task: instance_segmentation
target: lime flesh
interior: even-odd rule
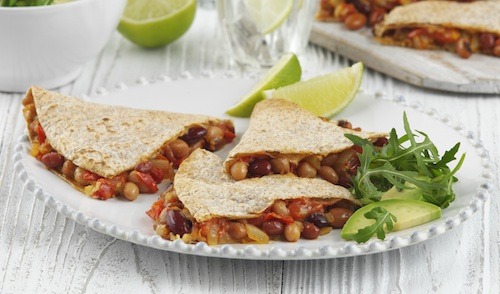
[[[226,111],[227,114],[238,117],[249,117],[251,114],[256,103],[266,98],[262,95],[264,90],[273,89],[298,82],[301,77],[301,67],[296,55],[292,53],[286,54],[267,72],[259,83],[253,87],[249,93],[243,97],[241,101],[234,107]]]
[[[273,91],[266,91],[265,96],[269,98],[280,98],[289,100],[310,111],[318,116],[327,117],[331,117],[340,112],[354,99],[362,81],[363,69],[363,64],[359,62],[348,68],[345,68],[335,72],[279,88]]]
[[[267,34],[272,32],[278,28],[287,18],[289,16],[293,6],[293,0],[245,0],[244,2],[256,26],[261,34]]]
[[[196,10],[196,0],[128,0],[125,10],[119,25],[118,30],[121,34],[132,42],[140,46],[150,48],[158,47],[166,45],[176,40],[184,34],[189,28],[193,22]]]

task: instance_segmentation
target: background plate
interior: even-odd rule
[[[359,255],[385,251],[406,246],[420,242],[441,234],[463,222],[479,209],[488,196],[490,185],[487,179],[490,174],[488,156],[481,143],[459,125],[452,124],[448,118],[439,118],[434,110],[424,110],[418,105],[407,106],[401,97],[395,100],[389,100],[380,94],[372,95],[360,93],[349,107],[341,114],[342,118],[348,118],[355,126],[359,126],[366,130],[388,131],[394,127],[401,133],[403,111],[407,112],[412,129],[425,130],[440,150],[450,149],[457,141],[463,142],[460,152],[466,152],[467,156],[463,166],[456,176],[461,180],[455,185],[457,200],[444,210],[441,219],[414,228],[388,234],[385,241],[374,240],[361,244],[344,241],[337,230],[316,240],[301,240],[295,243],[281,242],[272,242],[267,245],[226,245],[210,247],[204,243],[194,245],[186,244],[179,240],[173,242],[164,240],[154,234],[153,223],[145,213],[159,195],[141,195],[134,203],[118,198],[102,201],[90,198],[75,190],[46,169],[42,164],[29,155],[29,142],[24,135],[16,147],[16,169],[27,188],[50,207],[57,209],[63,215],[100,232],[125,240],[146,246],[182,253],[229,258],[254,259],[316,259]],[[150,84],[146,81],[141,85],[131,87],[121,84],[120,89],[109,92],[104,89],[100,90],[98,95],[83,98],[88,100],[101,103],[128,106],[136,108],[166,110],[189,113],[207,114],[222,117],[229,117],[223,113],[254,85],[254,80],[218,78],[166,80]],[[234,119],[238,138],[248,126],[248,119]],[[224,157],[235,144],[231,144],[216,154]]]
[[[354,60],[361,61],[369,67],[403,81],[421,87],[457,92],[478,93],[500,93],[500,58],[478,54],[474,54],[468,59],[462,59],[453,53],[434,50],[418,50],[392,46],[379,45],[374,39],[370,29],[366,28],[355,31],[348,30],[342,23],[314,22],[310,38],[311,42]]]

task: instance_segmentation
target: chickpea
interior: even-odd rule
[[[127,199],[131,201],[136,200],[139,194],[139,189],[137,185],[131,182],[126,182],[123,188],[123,194],[125,197]]]
[[[456,46],[456,51],[458,55],[462,58],[466,59],[470,57],[472,55],[472,51],[470,43],[466,38],[461,38],[457,41]]]
[[[222,141],[224,137],[224,133],[223,133],[222,129],[216,126],[212,126],[208,128],[206,136],[207,142],[208,140],[211,144],[215,145]]]
[[[275,201],[272,208],[274,213],[284,216],[289,216],[290,213],[284,200],[278,200],[276,201]]]
[[[308,178],[312,178],[316,177],[317,173],[317,170],[307,162],[303,161],[299,166],[297,170],[297,175],[300,177]]]
[[[295,242],[299,240],[301,233],[301,231],[299,227],[296,223],[291,223],[286,226],[284,230],[284,235],[287,241],[291,242]]]
[[[86,186],[90,184],[90,182],[85,179],[84,176],[85,171],[83,168],[79,167],[77,167],[74,172],[74,176],[73,177],[75,181],[79,184],[83,186]]]
[[[229,225],[228,233],[233,239],[240,240],[246,237],[247,236],[247,232],[244,224],[236,222],[231,222]]]
[[[232,177],[236,180],[241,180],[246,178],[247,176],[248,171],[248,167],[246,163],[240,161],[233,163],[233,164],[230,169],[230,173]]]
[[[169,145],[173,153],[176,158],[183,158],[188,156],[189,154],[189,145],[184,141],[180,139],[178,139],[169,143]]]
[[[274,158],[271,160],[271,164],[272,170],[275,174],[286,174],[290,172],[290,165],[289,161],[285,158]]]
[[[338,175],[337,174],[333,168],[329,166],[323,165],[319,170],[319,175],[325,180],[331,183],[336,184],[338,183],[339,179]]]
[[[304,159],[305,162],[307,162],[313,167],[317,170],[320,169],[321,165],[320,161],[318,157],[313,155],[314,156],[310,156]]]
[[[340,155],[336,153],[334,154],[330,154],[321,160],[321,165],[325,165],[328,166],[333,167],[333,166],[337,160],[339,156]]]
[[[70,160],[66,160],[63,164],[61,171],[67,178],[72,179],[74,175],[76,169],[76,165],[73,164]]]

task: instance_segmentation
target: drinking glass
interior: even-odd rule
[[[318,6],[318,0],[216,0],[216,7],[225,44],[232,58],[239,63],[247,65],[265,67],[274,65],[281,56],[288,52],[299,54],[304,50],[307,44],[316,10]]]

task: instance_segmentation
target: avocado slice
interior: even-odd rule
[[[395,216],[397,220],[394,224],[394,231],[397,231],[416,226],[432,221],[441,217],[441,208],[433,204],[421,201],[410,199],[389,199],[369,204],[359,209],[348,219],[341,232],[341,237],[347,240],[352,240],[352,235],[356,234],[359,230],[371,225],[376,221],[372,219],[368,219],[363,215],[377,207],[381,207],[385,209]]]
[[[381,200],[396,199],[405,199],[422,200],[422,196],[420,188],[419,188],[413,184],[406,181],[405,186],[409,187],[411,189],[404,189],[400,191],[394,186],[390,189],[382,194],[381,199]]]

